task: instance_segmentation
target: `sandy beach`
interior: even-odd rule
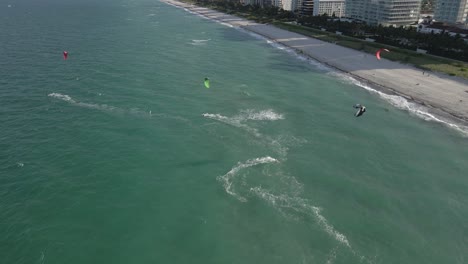
[[[439,114],[458,119],[464,123],[468,122],[468,80],[457,77],[453,77],[439,73],[427,72],[412,66],[384,59],[378,60],[373,55],[333,44],[285,30],[266,24],[261,24],[241,18],[205,8],[172,0],[162,0],[163,2],[183,8],[216,21],[253,32],[278,43],[294,49],[299,53],[307,56],[331,67],[347,73],[365,83],[377,88],[386,93],[400,95],[411,101],[427,106]]]

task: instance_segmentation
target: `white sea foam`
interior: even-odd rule
[[[250,110],[246,110],[242,111],[240,116],[237,117],[241,120],[264,120],[271,121],[280,120],[284,119],[284,118],[283,114],[279,114],[275,112],[271,109],[259,111],[252,110],[248,109]]]
[[[400,109],[407,111],[411,114],[416,116],[424,120],[439,123],[444,125],[450,128],[455,130],[464,136],[468,136],[468,127],[462,125],[456,124],[443,118],[430,113],[429,109],[426,107],[417,103],[412,102],[401,96],[397,95],[393,95],[387,94],[372,88],[356,79],[351,76],[342,73],[334,72],[333,75],[337,76],[343,80],[365,89],[370,92],[376,94],[380,97],[388,102],[394,106]]]
[[[204,113],[203,116],[209,118],[221,121],[235,123],[240,123],[248,120],[263,121],[270,121],[283,120],[285,115],[274,112],[275,111],[271,109],[263,110],[259,110],[261,111],[250,109],[245,110],[241,110],[239,114],[232,117],[228,117],[217,114]]]
[[[228,117],[220,115],[221,114],[215,114],[206,113],[202,114],[203,116],[208,118],[213,119],[220,121],[224,121],[229,119]]]
[[[74,105],[92,109],[102,110],[111,111],[117,111],[121,110],[117,108],[112,106],[109,106],[105,104],[102,105],[89,103],[79,102],[75,100],[68,95],[66,95],[58,93],[52,93],[47,96],[51,97],[65,101]]]
[[[275,112],[271,109],[258,111],[259,110],[246,109],[248,110],[243,110],[237,115],[229,117],[218,114],[205,113],[202,115],[206,118],[212,119],[244,130],[259,139],[255,141],[255,143],[264,145],[272,148],[281,158],[283,160],[285,159],[288,151],[289,150],[287,146],[300,144],[305,142],[303,140],[299,140],[285,135],[280,136],[276,138],[267,135],[263,135],[256,129],[245,123],[252,121],[275,121],[284,119],[284,115]]]
[[[235,26],[228,23],[218,21],[219,23],[225,26],[232,28],[238,28],[236,27]]]
[[[203,46],[207,44],[211,39],[192,39],[190,43],[189,44],[196,46]]]
[[[236,28],[240,31],[250,35],[256,38],[264,41],[271,46],[275,48],[283,51],[293,56],[302,61],[306,62],[318,70],[327,71],[332,71],[333,69],[318,61],[308,56],[303,54],[299,51],[295,49],[289,47],[283,44],[251,31],[241,28]]]
[[[327,260],[326,264],[333,264],[336,259],[337,255],[337,249],[336,247],[332,249],[329,254]]]
[[[124,113],[130,114],[141,117],[150,116],[150,115],[147,111],[143,111],[137,108],[133,108],[128,110],[123,109],[109,105],[105,104],[97,104],[81,102],[75,100],[71,97],[69,95],[57,93],[52,93],[47,96],[51,97],[67,102],[75,106],[102,111],[115,113],[126,114]],[[156,116],[159,114],[151,114],[151,116]]]
[[[241,196],[240,194],[236,193],[232,186],[233,180],[238,174],[241,170],[254,166],[262,164],[266,164],[271,163],[278,162],[278,160],[268,156],[264,157],[247,160],[246,162],[242,163],[240,162],[224,175],[218,177],[217,179],[222,182],[225,189],[227,193],[235,197],[240,201],[242,202],[246,202],[247,200],[246,198]]]
[[[191,42],[187,44],[190,44],[188,45],[197,46],[206,46],[206,43],[202,42]]]
[[[261,137],[261,135],[258,131],[258,130],[249,126],[245,124],[242,124],[240,120],[235,117],[228,117],[218,114],[216,114],[204,113],[203,116],[210,119],[216,120],[223,123],[239,128],[243,129],[256,137]]]
[[[257,137],[261,137],[262,136],[257,129],[251,127],[244,123],[242,123],[249,120],[262,121],[272,121],[284,119],[283,115],[276,113],[271,109],[267,110],[258,111],[248,109],[250,110],[244,110],[240,112],[240,114],[231,117],[227,117],[220,114],[216,114],[206,113],[203,114],[204,117],[219,121],[229,125],[243,129]]]
[[[266,201],[274,207],[284,213],[286,209],[300,215],[307,215],[313,217],[316,221],[323,229],[327,233],[333,238],[341,244],[350,249],[352,248],[346,236],[335,229],[321,213],[321,208],[311,205],[308,200],[297,197],[291,197],[283,194],[275,195],[261,187],[250,187],[250,192]],[[247,160],[246,162],[240,162],[224,175],[216,178],[221,182],[227,193],[233,196],[242,202],[247,202],[247,198],[240,195],[233,187],[234,179],[239,176],[239,172],[247,168],[261,164],[278,163],[278,160],[268,156],[264,157]],[[297,183],[297,181],[293,176],[293,180]]]
[[[201,40],[197,39],[192,39],[192,42],[198,43],[202,43],[210,41],[212,39],[199,39]]]
[[[284,51],[302,61],[306,62],[310,65],[314,66],[316,70],[327,71],[331,71],[332,69],[324,64],[307,56],[292,48],[286,46],[280,43],[272,41],[267,41],[267,43],[276,48]]]
[[[61,100],[73,103],[75,103],[75,102],[69,95],[65,95],[58,93],[52,93],[47,95],[50,97],[53,97]]]
[[[351,246],[346,236],[335,229],[321,213],[321,208],[311,205],[309,201],[298,197],[290,197],[283,194],[279,195],[275,195],[264,189],[260,187],[255,187],[250,189],[250,191],[259,197],[263,199],[279,210],[291,210],[298,213],[307,215],[312,216],[323,229],[331,236],[337,241],[346,247],[351,248]]]

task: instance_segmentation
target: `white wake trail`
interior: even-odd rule
[[[223,175],[218,177],[217,179],[222,183],[227,193],[235,197],[240,201],[242,202],[246,202],[248,200],[244,197],[243,197],[237,193],[235,191],[232,186],[233,181],[236,176],[238,176],[239,172],[244,169],[254,166],[262,164],[265,164],[278,162],[278,160],[268,156],[264,157],[247,160],[246,162],[242,163],[240,162],[230,170],[230,171]]]

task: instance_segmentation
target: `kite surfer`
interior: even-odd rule
[[[366,112],[366,107],[360,104],[357,104],[353,107],[359,110],[355,113],[355,116],[358,117],[362,115]]]

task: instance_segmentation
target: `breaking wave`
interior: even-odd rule
[[[313,59],[299,51],[277,42],[257,34],[251,31],[251,35],[257,35],[264,39],[269,45],[273,47],[283,51],[293,56],[297,59],[303,61],[312,66],[314,66],[315,69],[323,71],[331,71],[332,69],[324,64],[314,59]]]
[[[262,137],[258,130],[247,125],[242,122],[250,120],[261,121],[274,121],[284,119],[283,115],[274,112],[274,111],[270,109],[268,110],[259,111],[251,110],[243,110],[237,115],[230,117],[225,116],[218,114],[204,113],[203,116],[210,119],[216,120],[235,127],[241,128],[247,131],[257,137]]]
[[[240,120],[234,117],[228,117],[218,114],[216,114],[204,113],[203,116],[210,119],[216,120],[223,123],[239,128],[241,128],[248,132],[256,137],[261,137],[261,134],[259,133],[257,129],[251,127],[245,124],[242,124]]]
[[[52,97],[65,101],[75,103],[75,102],[69,95],[65,95],[58,93],[52,93],[47,95],[50,97]]]
[[[352,248],[346,236],[335,229],[327,220],[321,213],[321,208],[311,205],[309,201],[298,197],[290,197],[283,194],[279,195],[275,195],[260,187],[255,187],[250,189],[250,191],[267,202],[278,210],[283,211],[285,210],[307,215],[312,216],[321,227],[332,237],[337,241],[347,247]]]
[[[273,121],[280,120],[284,119],[284,118],[283,114],[280,114],[276,113],[271,109],[267,110],[259,111],[250,110],[247,110],[241,111],[241,115],[238,116],[239,119],[243,121],[246,120],[258,120],[256,121],[262,120]]]
[[[277,162],[279,161],[271,157],[267,156],[268,157],[254,158],[256,159],[247,160],[246,162],[242,163],[240,162],[224,175],[217,178],[220,182],[221,181],[227,193],[235,197],[240,201],[242,202],[246,202],[247,200],[246,198],[235,192],[234,188],[232,186],[233,180],[238,174],[241,170],[254,166],[262,164],[265,164]]]
[[[252,159],[243,162],[239,162],[225,174],[216,178],[221,183],[227,193],[235,198],[239,201],[245,203],[254,197],[259,198],[275,209],[284,217],[289,220],[307,223],[311,220],[316,225],[332,239],[336,244],[327,257],[326,263],[333,263],[337,258],[338,249],[341,247],[349,251],[354,257],[358,258],[360,263],[374,263],[374,261],[366,257],[359,254],[352,246],[347,236],[336,229],[322,213],[323,209],[317,206],[313,205],[311,201],[300,197],[300,195],[303,191],[302,185],[293,176],[282,175],[281,169],[277,170],[280,165],[280,161],[269,156]],[[249,173],[248,169],[257,166],[264,166],[260,173],[268,178],[248,177]],[[279,176],[284,184],[283,186],[291,186],[294,190],[285,190],[276,186]],[[269,187],[263,187],[268,185],[274,182],[274,185]],[[273,177],[271,181],[264,181]],[[249,178],[255,178],[250,181]],[[267,166],[274,164],[274,166]]]
[[[154,113],[150,110],[148,111],[144,111],[138,108],[132,108],[126,109],[115,107],[110,105],[102,104],[96,104],[90,103],[80,102],[65,94],[56,93],[52,93],[47,96],[64,101],[71,104],[75,106],[91,109],[97,110],[109,113],[125,115],[129,115],[140,118],[148,118],[150,119],[154,117],[156,118],[169,119],[175,120],[179,122],[185,123],[192,126],[192,121],[184,117],[175,115],[171,115],[164,113]]]
[[[238,123],[250,120],[261,121],[273,121],[285,119],[283,114],[279,114],[275,112],[271,109],[258,111],[250,109],[246,110],[241,110],[239,114],[232,117],[228,117],[217,114],[204,113],[203,116],[208,118],[215,119],[221,121],[226,121]]]
[[[86,108],[99,110],[113,112],[123,112],[125,111],[116,107],[104,104],[95,104],[89,103],[79,102],[75,100],[68,95],[66,95],[58,93],[52,93],[47,96],[51,97],[56,98],[74,105]],[[148,113],[140,111],[136,109],[133,109],[129,112],[137,114],[143,114],[143,113],[147,115]]]
[[[333,74],[339,77],[343,80],[349,82],[366,90],[377,95],[388,102],[395,107],[409,112],[411,114],[426,121],[436,122],[444,125],[450,128],[455,130],[464,136],[468,136],[468,127],[458,124],[456,124],[443,118],[430,113],[430,109],[424,106],[417,103],[412,102],[405,98],[401,96],[397,95],[391,95],[377,90],[372,88],[349,75],[342,73],[333,72]]]
[[[192,42],[197,43],[202,43],[210,41],[211,39],[202,40],[194,39],[193,38]]]
[[[230,117],[225,116],[218,114],[204,113],[203,117],[218,121],[234,127],[242,129],[260,140],[256,140],[256,144],[262,144],[270,147],[283,158],[285,158],[287,153],[288,149],[285,145],[292,145],[299,144],[305,142],[292,137],[285,136],[281,136],[278,138],[273,138],[269,136],[261,134],[256,128],[250,126],[245,122],[252,121],[273,121],[280,120],[284,119],[284,116],[275,112],[272,109],[259,111],[248,109],[250,110],[243,110],[237,115]]]
[[[203,46],[207,44],[211,39],[201,40],[196,39],[192,39],[190,43],[188,44],[195,46]]]
[[[332,237],[337,241],[346,247],[351,248],[351,246],[346,236],[335,229],[321,213],[321,208],[311,205],[308,200],[297,197],[290,197],[284,194],[276,195],[261,187],[250,187],[249,192],[264,200],[283,213],[287,213],[286,211],[298,213],[296,215],[307,215],[313,217],[320,226]],[[233,188],[233,183],[236,177],[238,177],[241,171],[247,168],[263,164],[278,163],[280,162],[278,160],[269,156],[263,157],[248,160],[244,162],[239,162],[227,173],[217,178],[223,185],[226,192],[242,202],[247,202],[247,198],[243,196]]]
[[[64,101],[71,104],[75,106],[102,111],[104,112],[122,114],[129,114],[134,116],[146,118],[157,117],[168,117],[164,114],[153,113],[150,111],[143,111],[137,108],[125,109],[120,108],[105,104],[96,104],[90,103],[80,102],[74,99],[70,96],[65,94],[56,93],[52,93],[47,96]]]

